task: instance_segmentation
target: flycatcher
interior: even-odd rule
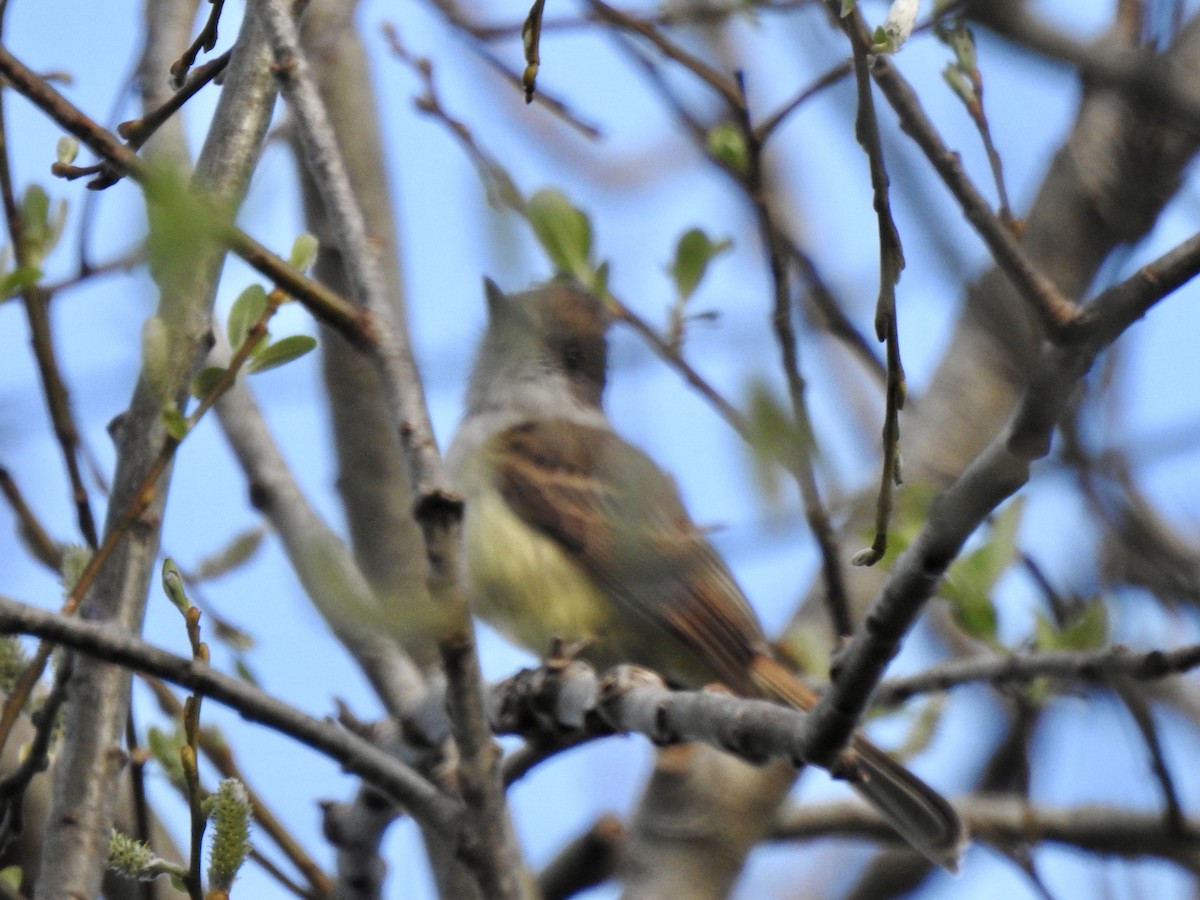
[[[515,642],[536,654],[545,653],[554,638],[583,644],[582,657],[602,668],[629,662],[655,670],[676,684],[694,688],[717,680],[743,696],[772,698],[800,709],[811,709],[818,697],[776,661],[754,613],[726,565],[687,514],[672,478],[614,431],[601,407],[607,367],[607,314],[602,302],[573,283],[556,282],[508,297],[487,280],[488,324],[469,384],[466,413],[447,456],[448,471],[465,497],[464,546],[468,588],[478,614]],[[884,815],[900,835],[932,861],[953,870],[966,839],[964,829],[952,807],[935,791],[859,734],[852,740],[862,777],[853,786]]]

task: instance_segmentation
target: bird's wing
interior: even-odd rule
[[[510,507],[530,525],[558,543],[601,586],[627,623],[640,623],[644,631],[677,639],[704,664],[699,668],[742,694],[767,696],[807,710],[814,706],[818,697],[771,657],[759,625],[727,567],[687,515],[672,479],[643,454],[609,430],[556,421],[514,427],[497,436],[498,486]],[[854,786],[883,813],[896,829],[927,857],[953,871],[967,837],[955,810],[943,798],[859,734],[854,737],[852,758],[859,776]],[[647,656],[661,659],[666,650],[660,641]]]
[[[749,660],[767,649],[760,625],[728,568],[687,514],[673,480],[647,456],[610,430],[556,420],[518,425],[494,438],[497,486],[512,510],[538,531],[557,542],[610,596],[619,614],[670,634],[684,644],[712,674],[736,690],[747,690]]]

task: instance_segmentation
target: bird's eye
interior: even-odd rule
[[[566,344],[563,349],[562,357],[565,368],[570,372],[577,372],[582,368],[584,361],[584,354],[582,349],[577,342],[571,341]]]

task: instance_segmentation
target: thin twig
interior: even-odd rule
[[[1195,872],[1200,866],[1195,834],[1200,831],[1200,820],[1188,819],[1185,831],[1175,831],[1164,823],[1160,814],[1105,806],[1050,807],[1029,803],[1027,799],[976,795],[956,799],[954,804],[975,839],[1004,850],[1017,846],[1040,846],[1045,843],[1056,843],[1097,854],[1128,858],[1146,857],[1173,860]],[[780,813],[772,837],[776,840],[802,840],[833,835],[856,836],[871,840],[896,841],[896,835],[876,812],[862,804],[844,802],[792,804]]]
[[[62,550],[58,543],[49,533],[26,502],[18,486],[7,469],[0,466],[0,490],[4,495],[18,521],[21,534],[38,560],[55,572],[60,572],[62,568]]]
[[[905,376],[900,356],[896,293],[896,286],[905,263],[900,237],[891,212],[888,175],[886,169],[869,73],[870,46],[865,24],[859,11],[838,19],[852,47],[852,59],[857,91],[855,134],[868,159],[879,238],[879,288],[874,321],[876,337],[886,345],[886,381],[881,470],[875,510],[874,538],[870,547],[854,554],[854,565],[875,565],[886,553],[895,488],[901,481],[899,450],[899,414],[904,404],[906,393]]]
[[[958,69],[969,79],[972,88],[970,97],[964,98],[967,111],[979,132],[988,160],[997,193],[998,207],[997,213],[1000,219],[1012,229],[1015,224],[1004,176],[1002,159],[994,140],[984,106],[984,83],[982,73],[976,64],[969,67],[960,65]],[[960,25],[959,28],[964,40],[970,42],[972,60],[974,57],[974,38],[970,31]]]
[[[531,99],[573,129],[590,140],[598,140],[604,137],[604,133],[599,126],[585,120],[581,116],[570,109],[567,103],[540,85]],[[514,87],[521,88],[521,77],[511,71],[497,58],[483,47],[475,47],[476,51],[482,59]]]
[[[205,24],[191,45],[185,51],[177,62],[170,67],[170,74],[177,84],[182,82],[201,50],[208,51],[214,49],[218,36],[218,24],[222,11],[224,0],[208,0],[212,8]]]
[[[853,629],[839,544],[817,484],[815,464],[817,442],[806,398],[806,382],[800,371],[798,344],[792,321],[791,290],[785,249],[770,206],[767,202],[762,167],[762,146],[750,119],[743,80],[739,76],[740,102],[734,113],[746,144],[745,195],[753,204],[771,278],[773,301],[771,320],[787,385],[796,435],[794,441],[795,461],[790,467],[798,483],[806,519],[816,541],[821,555],[826,604],[835,633],[839,637],[849,635]]]
[[[198,746],[215,769],[224,777],[237,779],[246,789],[255,823],[303,874],[314,893],[324,896],[332,892],[333,882],[304,849],[272,811],[263,798],[250,786],[229,745],[222,739],[203,728],[197,736]],[[161,679],[146,677],[144,681],[154,694],[161,710],[173,719],[183,716],[184,707]]]
[[[71,411],[68,391],[55,355],[47,306],[48,296],[44,290],[32,284],[21,292],[32,336],[32,344],[40,375],[47,407],[67,470],[80,531],[88,545],[94,549],[98,544],[97,531],[79,466],[79,435]],[[25,228],[16,200],[10,168],[8,140],[2,92],[0,92],[0,193],[15,263],[18,269],[34,265],[29,257],[25,239]]]
[[[176,112],[206,85],[218,78],[228,65],[233,53],[232,48],[191,71],[184,82],[172,95],[168,100],[155,109],[135,119],[121,123],[117,130],[118,134],[127,141],[130,148],[136,151]]]
[[[1107,289],[1086,305],[1072,326],[1075,333],[1072,339],[1107,345],[1145,315],[1159,302],[1200,273],[1200,232],[1197,232],[1125,280]]]
[[[852,73],[854,64],[852,60],[847,60],[832,67],[774,113],[766,117],[756,127],[756,131],[761,141],[765,144],[769,138],[786,119],[809,99]],[[964,6],[967,0],[951,0],[938,6],[932,19],[913,28],[913,36],[940,26],[939,22],[956,13],[959,7]]]
[[[190,821],[188,867],[187,875],[182,879],[193,900],[205,900],[201,873],[203,837],[207,827],[208,817],[203,810],[204,792],[200,779],[197,754],[197,748],[203,695],[195,691],[185,699],[182,719],[184,738],[180,750],[180,761]],[[186,628],[193,661],[205,665],[209,665],[209,650],[206,643],[200,640],[200,609],[190,605],[185,612]],[[168,567],[174,568],[169,559],[164,565],[164,583],[168,576]],[[178,580],[175,585],[182,591]]]
[[[74,275],[65,277],[58,281],[43,283],[42,288],[51,300],[58,294],[74,289],[95,276],[101,276],[121,272],[128,273],[145,259],[145,251],[142,245],[101,263],[82,265]]]
[[[0,819],[4,824],[4,834],[0,844],[7,846],[11,838],[19,834],[22,830],[25,793],[33,778],[47,768],[48,756],[57,727],[59,714],[68,697],[71,675],[74,669],[74,661],[68,656],[56,671],[53,685],[34,717],[35,733],[19,765],[0,781]]]
[[[1177,786],[1166,758],[1166,754],[1146,697],[1134,690],[1132,685],[1127,682],[1117,681],[1114,685],[1115,692],[1130,714],[1141,736],[1149,758],[1151,771],[1160,788],[1164,806],[1164,819],[1167,827],[1180,832],[1185,826],[1185,817]]]
[[[1127,94],[1132,102],[1160,106],[1180,120],[1200,121],[1200,88],[1194,79],[1179,76],[1176,61],[1163,54],[1145,52],[1146,48],[1114,47],[1110,41],[1096,42],[1080,40],[1068,31],[1049,24],[1033,14],[1022,3],[970,3],[966,10],[971,17],[1003,38],[1047,59],[1062,61],[1076,68],[1082,79],[1091,86],[1116,88]]]
[[[993,211],[990,205],[966,173],[957,154],[946,147],[939,134],[926,115],[916,94],[888,57],[879,55],[872,66],[872,76],[899,117],[901,128],[914,139],[944,183],[959,202],[964,214],[988,247],[997,266],[1007,275],[1019,294],[1037,316],[1050,340],[1061,340],[1077,309],[1034,264],[1011,230]]]
[[[462,14],[458,4],[434,0],[433,4],[443,15],[450,24],[471,38],[470,45],[473,51],[518,90],[524,90],[522,77],[511,71],[486,45],[489,38],[489,29],[478,25]],[[591,140],[599,139],[603,134],[599,127],[586,121],[568,107],[566,102],[539,87],[532,100],[547,109],[550,113],[581,134]],[[382,26],[385,37],[395,50],[400,44],[397,30],[391,22]],[[520,35],[521,26],[516,26],[515,34]]]
[[[848,349],[851,354],[856,357],[871,377],[881,384],[886,384],[887,370],[867,338],[854,324],[834,295],[810,254],[781,229],[779,239],[784,242],[792,262],[799,268],[808,288],[803,297],[810,301],[822,319],[817,324]]]
[[[712,5],[689,4],[685,7],[657,9],[642,17],[643,21],[655,26],[705,25],[718,24],[743,14],[743,10],[734,5],[720,3]],[[490,25],[473,23],[462,16],[456,5],[446,0],[434,0],[434,4],[446,17],[449,22],[479,40],[489,42],[520,37],[522,23]],[[594,13],[581,16],[563,16],[545,19],[542,26],[543,31],[563,31],[584,29],[595,25],[601,18]],[[753,13],[787,12],[811,4],[816,0],[766,0],[755,4]]]
[[[699,393],[734,431],[748,443],[752,441],[753,431],[751,424],[736,407],[727,400],[667,341],[648,323],[634,311],[618,299],[610,296],[609,301],[615,317],[631,326],[661,359],[677,371],[691,387]]]
[[[361,314],[337,294],[294,269],[284,260],[233,225],[218,226],[218,236],[227,247],[251,266],[300,302],[315,316],[333,328],[355,346],[369,348],[377,346],[378,339],[369,316]],[[96,153],[141,183],[145,183],[150,171],[148,165],[114,135],[99,125],[68,101],[44,79],[11,54],[6,47],[0,44],[0,73],[12,87],[32,102],[54,121]]]
[[[890,679],[879,686],[873,701],[885,706],[897,705],[917,695],[983,682],[998,686],[1006,684],[1027,682],[1040,678],[1053,678],[1077,682],[1103,684],[1120,679],[1159,680],[1200,667],[1200,643],[1169,650],[1135,651],[1119,645],[1092,651],[1068,651],[1036,652],[956,659],[941,663],[914,675]]]
[[[754,131],[756,139],[764,145],[793,112],[810,99],[829,87],[839,82],[853,72],[853,62],[848,60],[831,68],[779,109],[756,125]]]
[[[737,108],[741,101],[737,87],[730,79],[715,70],[705,62],[668,39],[655,27],[644,20],[621,11],[600,0],[588,0],[589,5],[600,20],[645,38],[667,57],[683,66],[716,92],[730,108]]]
[[[107,662],[173,682],[238,711],[246,720],[263,724],[322,753],[378,787],[428,827],[453,839],[461,826],[462,807],[396,758],[332,723],[305,714],[242,679],[227,676],[202,663],[164,651],[108,624],[67,617],[0,596],[0,633],[27,633],[77,650]]]
[[[191,72],[182,85],[160,106],[137,119],[122,122],[117,128],[117,132],[131,151],[137,152],[171,116],[206,85],[217,78],[227,67],[233,53],[231,49]],[[90,191],[105,190],[120,181],[123,175],[106,162],[93,165],[81,167],[57,163],[51,167],[52,174],[70,180],[93,175],[98,176],[86,185]]]
[[[582,834],[564,846],[539,875],[538,882],[543,900],[566,900],[612,878],[621,858],[626,836],[625,828],[615,815],[602,815]]]

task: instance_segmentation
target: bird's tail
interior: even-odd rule
[[[851,785],[871,803],[898,833],[926,858],[952,872],[956,871],[961,854],[967,843],[967,834],[961,819],[946,799],[860,733],[855,733],[851,744],[856,770],[860,777]],[[762,655],[754,660],[750,675],[762,694],[804,711],[813,709],[819,696],[776,660]]]

